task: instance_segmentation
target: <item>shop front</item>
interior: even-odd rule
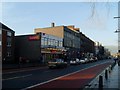
[[[47,63],[49,61],[54,59],[55,58],[60,58],[64,59],[64,55],[65,49],[63,46],[63,38],[58,37],[44,33],[41,33],[41,55],[43,63]]]
[[[41,52],[43,63],[48,63],[46,62],[51,61],[56,58],[60,58],[64,59],[64,54],[65,50],[61,49],[51,48],[43,48],[45,49],[41,49]]]

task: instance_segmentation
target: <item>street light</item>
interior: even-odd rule
[[[119,18],[120,18],[120,17],[114,17],[114,19]]]
[[[117,33],[118,33],[118,53],[120,53],[120,47],[119,42],[120,44],[119,39],[120,29],[118,29],[114,32]],[[119,19],[120,17],[119,16],[115,16],[117,17],[114,17],[114,19]],[[119,23],[118,22],[118,24],[119,24]]]
[[[120,29],[118,29],[114,32],[117,33],[119,33],[120,31]]]

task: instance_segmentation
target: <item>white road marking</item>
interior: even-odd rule
[[[29,74],[27,75],[16,77],[9,78],[5,79],[2,79],[3,81],[8,80],[20,78],[24,78],[32,75],[33,74]]]
[[[8,74],[12,73],[23,72],[27,71],[38,70],[42,68],[34,68],[36,69],[23,70],[19,70],[10,72],[1,73],[4,74]],[[43,68],[47,68],[48,67],[43,67]]]
[[[22,89],[20,90],[26,90],[40,85],[51,82],[52,81],[54,81],[63,77],[71,75],[79,72],[87,69],[90,68],[94,67],[98,65],[102,65],[100,64],[95,64],[97,65],[90,66],[90,67],[79,70],[68,74],[55,78],[44,82],[33,85]],[[105,63],[101,63],[104,64],[109,62],[103,62]]]

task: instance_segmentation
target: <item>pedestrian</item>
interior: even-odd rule
[[[118,60],[118,66],[120,66],[120,57]]]
[[[22,57],[19,57],[19,69],[21,67]]]
[[[40,63],[44,63],[43,57],[41,55],[40,59]]]
[[[116,65],[116,63],[118,59],[119,58],[114,58],[115,63]]]

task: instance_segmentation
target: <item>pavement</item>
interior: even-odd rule
[[[108,89],[113,90],[120,90],[120,66],[118,66],[117,62],[115,65],[115,63],[111,66],[113,67],[109,67],[107,68],[103,71],[89,83],[88,84],[85,88],[85,90],[89,88],[91,90],[97,90],[95,89],[104,90],[108,90],[106,89],[110,90]],[[101,87],[98,85],[100,85],[99,80],[100,82],[100,76],[102,76],[102,82]],[[107,70],[107,77],[106,79],[106,74],[105,73]]]
[[[112,88],[118,90],[120,90],[120,65],[119,67],[117,63],[113,68],[109,75],[108,80],[107,79],[104,83],[104,87],[102,88]]]

